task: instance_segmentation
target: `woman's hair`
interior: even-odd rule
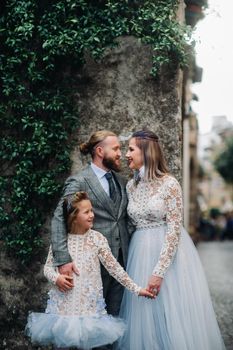
[[[86,192],[82,191],[78,192],[75,193],[75,194],[67,196],[64,200],[63,203],[63,214],[65,222],[66,230],[68,232],[70,232],[72,225],[73,222],[79,210],[78,205],[81,201],[85,200],[89,200],[89,198]]]
[[[153,132],[148,130],[139,130],[141,131],[134,132],[131,138],[135,138],[136,144],[142,152],[144,162],[145,170],[145,177],[150,180],[156,178],[161,177],[169,172],[162,150],[159,143],[159,139],[157,135]]]
[[[108,136],[117,136],[114,132],[107,130],[99,130],[101,131],[97,131],[91,135],[89,141],[82,143],[79,147],[81,153],[85,155],[89,154],[90,153],[93,159],[95,152],[96,146],[100,143],[104,141]]]

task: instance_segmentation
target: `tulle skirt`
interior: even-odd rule
[[[40,313],[31,312],[28,317],[28,322],[26,328],[26,333],[31,339],[33,344],[48,345],[52,344],[58,347],[75,347],[83,349],[89,349],[107,344],[111,344],[123,335],[126,327],[124,321],[110,315],[96,316],[83,316],[83,317],[72,315],[74,316]]]
[[[184,229],[182,229],[179,245],[175,258],[166,273],[159,294],[155,300],[138,297],[125,290],[121,306],[120,315],[126,322],[127,326],[126,331],[122,337],[117,343],[115,349],[122,350],[223,350],[225,348],[216,319],[211,300],[206,280],[198,254],[192,240]],[[146,287],[149,279],[159,257],[163,245],[166,232],[166,224],[162,226],[150,229],[140,229],[136,230],[130,243],[127,271],[131,278],[140,286]]]

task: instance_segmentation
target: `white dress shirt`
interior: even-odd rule
[[[109,191],[109,185],[108,181],[105,176],[105,175],[107,172],[101,168],[100,168],[93,163],[91,163],[91,167],[94,172],[96,175],[100,183],[104,190],[108,195],[109,196],[110,196]]]

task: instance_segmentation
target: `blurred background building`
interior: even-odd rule
[[[199,150],[198,154],[201,168],[202,168],[202,176],[200,180],[199,187],[202,198],[200,205],[202,211],[210,210],[212,208],[220,208],[223,213],[233,210],[232,199],[233,194],[231,185],[226,183],[219,173],[216,170],[213,164],[217,154],[224,148],[224,140],[233,137],[233,124],[227,120],[226,116],[214,116],[212,127],[210,133],[199,136]]]
[[[203,74],[203,69],[196,64],[195,54],[190,47],[189,67],[184,71],[183,86],[182,109],[183,135],[183,179],[184,201],[184,223],[186,228],[190,233],[194,241],[201,239],[221,238],[224,234],[211,233],[203,234],[203,222],[207,223],[213,232],[217,226],[217,231],[224,232],[227,220],[232,217],[233,203],[233,187],[231,181],[226,181],[217,170],[216,160],[221,154],[233,138],[233,124],[229,121],[225,115],[217,115],[212,117],[212,124],[209,132],[204,134],[199,131],[197,115],[192,107],[195,101],[199,101],[199,96],[193,92],[195,83],[201,83]],[[200,20],[206,21],[204,15],[207,5],[207,1],[201,1],[186,0],[185,18],[186,24],[194,28]],[[204,95],[200,95],[201,98],[207,105],[210,101]],[[201,118],[206,118],[206,115],[201,115]]]
[[[182,112],[183,138],[183,182],[184,204],[184,226],[189,232],[193,240],[196,241],[199,239],[198,230],[200,215],[200,206],[198,200],[199,165],[198,156],[198,124],[197,117],[191,106],[192,99],[198,99],[197,95],[193,94],[192,89],[192,85],[202,80],[202,68],[197,66],[196,64],[194,51],[191,45],[189,52],[189,66],[184,70],[183,85]],[[203,0],[186,0],[185,17],[186,24],[194,28],[199,20],[204,19],[204,9],[207,5],[207,1]]]

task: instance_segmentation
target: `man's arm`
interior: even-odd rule
[[[51,224],[51,242],[54,261],[54,265],[57,266],[63,265],[72,262],[72,260],[68,251],[67,242],[67,234],[63,214],[63,202],[65,197],[74,193],[81,190],[80,187],[80,183],[76,177],[69,177],[65,183],[63,191],[63,195],[59,202],[57,207],[54,213]]]
[[[129,216],[127,213],[127,228],[130,238],[136,229],[135,225],[133,224],[132,220]]]

